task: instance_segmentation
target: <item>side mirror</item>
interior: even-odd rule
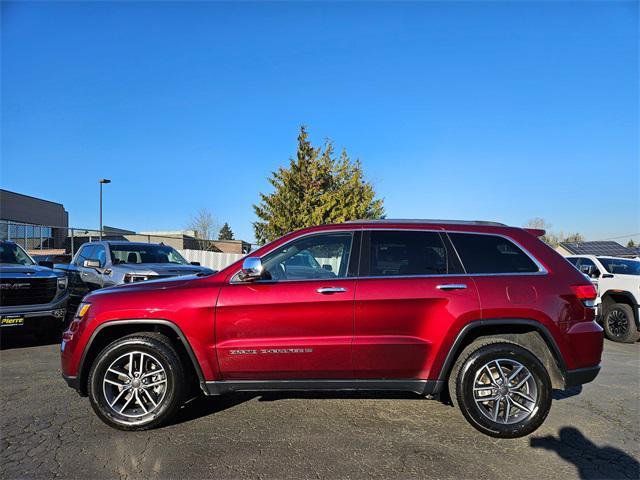
[[[48,268],[53,269],[54,267],[54,263],[50,261],[40,261],[39,260],[38,265]]]
[[[324,264],[323,263],[322,268],[325,270],[329,272],[332,272],[332,266],[328,264]]]
[[[100,262],[97,260],[86,260],[83,262],[83,266],[87,268],[92,268],[97,269],[101,267]]]
[[[194,261],[190,262],[191,265],[197,266],[201,266],[200,262]]]
[[[241,271],[239,276],[242,281],[253,281],[262,278],[264,270],[262,263],[260,258],[256,257],[249,257],[244,260]]]

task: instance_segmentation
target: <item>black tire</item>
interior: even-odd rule
[[[640,337],[640,333],[637,329],[632,308],[629,304],[615,303],[609,307],[605,313],[603,320],[603,326],[607,338],[615,342],[628,343],[635,343]]]
[[[185,372],[179,356],[168,338],[158,333],[142,332],[126,336],[113,342],[100,352],[92,365],[88,379],[88,394],[93,408],[100,419],[110,426],[122,430],[146,430],[160,426],[169,419],[180,405],[184,396],[185,386],[184,380]],[[115,378],[118,382],[126,382],[132,385],[122,388],[103,383],[109,369],[114,362],[127,361],[128,355],[135,355],[145,359],[133,366],[137,369],[139,364],[150,366],[153,372],[163,370],[161,374],[149,377],[151,382],[158,378],[163,382],[159,388],[161,393],[156,396],[155,391],[151,391],[151,395],[144,396],[143,388],[134,388],[134,381]],[[114,409],[109,404],[107,397],[109,389],[113,389],[114,396],[127,389],[120,402],[125,402],[129,398],[134,401],[129,403],[130,416],[118,412],[119,402]],[[141,400],[135,398],[132,393],[139,393]],[[157,407],[151,403],[156,398]],[[144,367],[140,367],[141,373]]]
[[[457,405],[468,422],[479,431],[490,436],[500,438],[519,438],[534,432],[545,420],[550,410],[552,398],[552,384],[547,370],[534,354],[522,347],[507,340],[493,338],[478,340],[469,345],[458,358],[449,378],[449,392],[454,405]],[[484,366],[488,364],[495,365],[494,360],[507,360],[498,366],[504,368],[512,364],[514,373],[518,364],[525,368],[513,382],[514,386],[521,379],[526,377],[525,370],[532,376],[521,389],[507,389],[504,393],[500,390],[488,390],[489,396],[503,394],[511,398],[502,398],[492,404],[488,402],[476,402],[474,395],[474,383],[483,375],[488,379]],[[499,415],[499,419],[509,418],[509,414],[515,412],[514,418],[507,424],[489,417],[487,412],[490,408]],[[512,399],[517,399],[518,403],[528,408],[530,412],[513,406]],[[520,397],[518,391],[526,394],[536,401],[529,402]],[[536,393],[535,397],[531,394],[532,390]],[[492,387],[482,387],[486,390]],[[522,388],[528,389],[525,393]]]

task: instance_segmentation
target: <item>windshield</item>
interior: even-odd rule
[[[189,264],[175,249],[169,246],[161,245],[131,245],[124,244],[120,245],[110,245],[111,256],[114,264],[129,263],[129,264],[152,263]]]
[[[617,258],[598,258],[598,259],[609,273],[615,274],[636,275],[640,275],[640,261]]]
[[[5,264],[12,264],[23,265],[27,266],[34,265],[34,263],[26,252],[20,247],[16,244],[4,242],[0,244],[0,263]]]

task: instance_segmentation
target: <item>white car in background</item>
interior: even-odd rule
[[[603,327],[608,338],[618,342],[632,343],[640,339],[640,260],[615,257],[588,255],[574,255],[566,258],[579,270],[590,278],[598,290],[598,296],[596,303],[598,318]]]

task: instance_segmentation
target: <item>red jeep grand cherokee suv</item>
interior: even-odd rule
[[[90,399],[95,412],[107,425],[126,430],[152,428],[167,420],[179,406],[190,383],[198,384],[206,396],[238,391],[293,390],[398,390],[433,396],[446,392],[475,429],[495,437],[518,437],[531,433],[543,422],[550,409],[553,388],[565,388],[592,381],[598,373],[603,343],[602,329],[594,322],[593,301],[597,294],[592,284],[574,267],[535,236],[540,233],[488,222],[382,220],[354,222],[310,228],[286,235],[216,274],[144,282],[99,290],[85,297],[61,342],[62,371],[68,384]]]

